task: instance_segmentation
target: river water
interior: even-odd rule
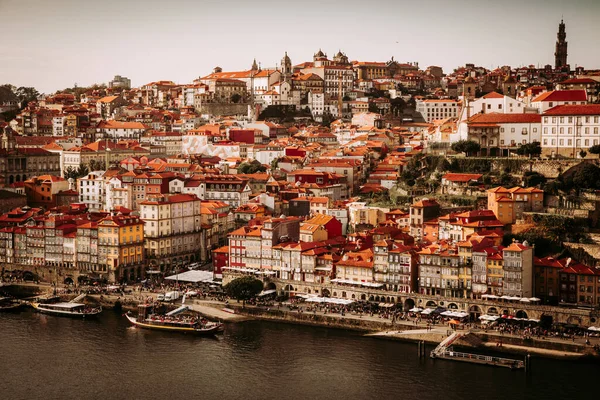
[[[421,400],[466,399],[589,399],[595,391],[595,380],[600,368],[593,364],[534,359],[531,377],[519,371],[438,360],[418,360],[416,345],[361,337],[355,333],[338,330],[252,321],[227,325],[224,334],[213,339],[130,328],[122,315],[107,311],[97,320],[80,320],[41,315],[28,311],[20,314],[0,314],[0,399],[320,399],[417,399]]]

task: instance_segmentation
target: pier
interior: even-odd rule
[[[513,369],[523,369],[527,367],[526,362],[520,360],[477,354],[454,351],[451,346],[457,340],[462,337],[467,335],[470,332],[463,333],[455,332],[439,344],[435,349],[431,351],[430,356],[433,359],[442,359],[468,362],[476,364],[510,368]]]

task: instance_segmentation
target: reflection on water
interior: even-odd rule
[[[223,335],[211,338],[163,332],[147,331],[131,328],[120,314],[106,312],[97,320],[68,319],[27,312],[19,314],[0,314],[0,341],[2,348],[0,399],[167,399],[190,398],[217,399],[413,399],[462,399],[472,397],[491,399],[580,399],[585,387],[593,382],[598,369],[596,365],[535,359],[533,373],[529,378],[522,372],[444,361],[418,360],[415,345],[365,338],[357,334],[338,330],[259,322],[227,324]]]

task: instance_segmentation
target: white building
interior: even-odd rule
[[[103,171],[93,171],[86,176],[78,179],[77,183],[80,203],[84,203],[88,207],[89,211],[98,211],[105,210],[105,181],[103,177],[105,172]]]
[[[545,112],[542,117],[542,155],[555,156],[577,157],[581,150],[588,150],[589,147],[600,144],[600,105],[596,104],[588,105],[563,105],[552,108]]]
[[[489,114],[478,114],[470,118],[466,123],[468,128],[467,139],[479,143],[483,154],[495,156],[500,155],[508,155],[509,150],[515,150],[521,145],[534,142],[541,142],[541,116],[538,114],[505,114],[491,113]]]
[[[460,104],[457,100],[443,99],[428,99],[424,100],[418,100],[416,103],[416,111],[420,113],[427,123],[434,121],[432,120],[437,120],[451,118],[455,118],[458,116],[460,108]]]

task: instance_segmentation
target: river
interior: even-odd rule
[[[475,398],[520,400],[536,398],[548,400],[590,398],[598,369],[597,365],[564,361],[534,359],[531,376],[519,371],[438,360],[418,360],[416,345],[362,337],[355,333],[338,330],[254,321],[227,325],[224,334],[213,339],[130,328],[121,315],[108,310],[97,320],[78,320],[42,315],[28,311],[20,314],[0,314],[0,399],[260,399],[404,399],[434,400]]]

